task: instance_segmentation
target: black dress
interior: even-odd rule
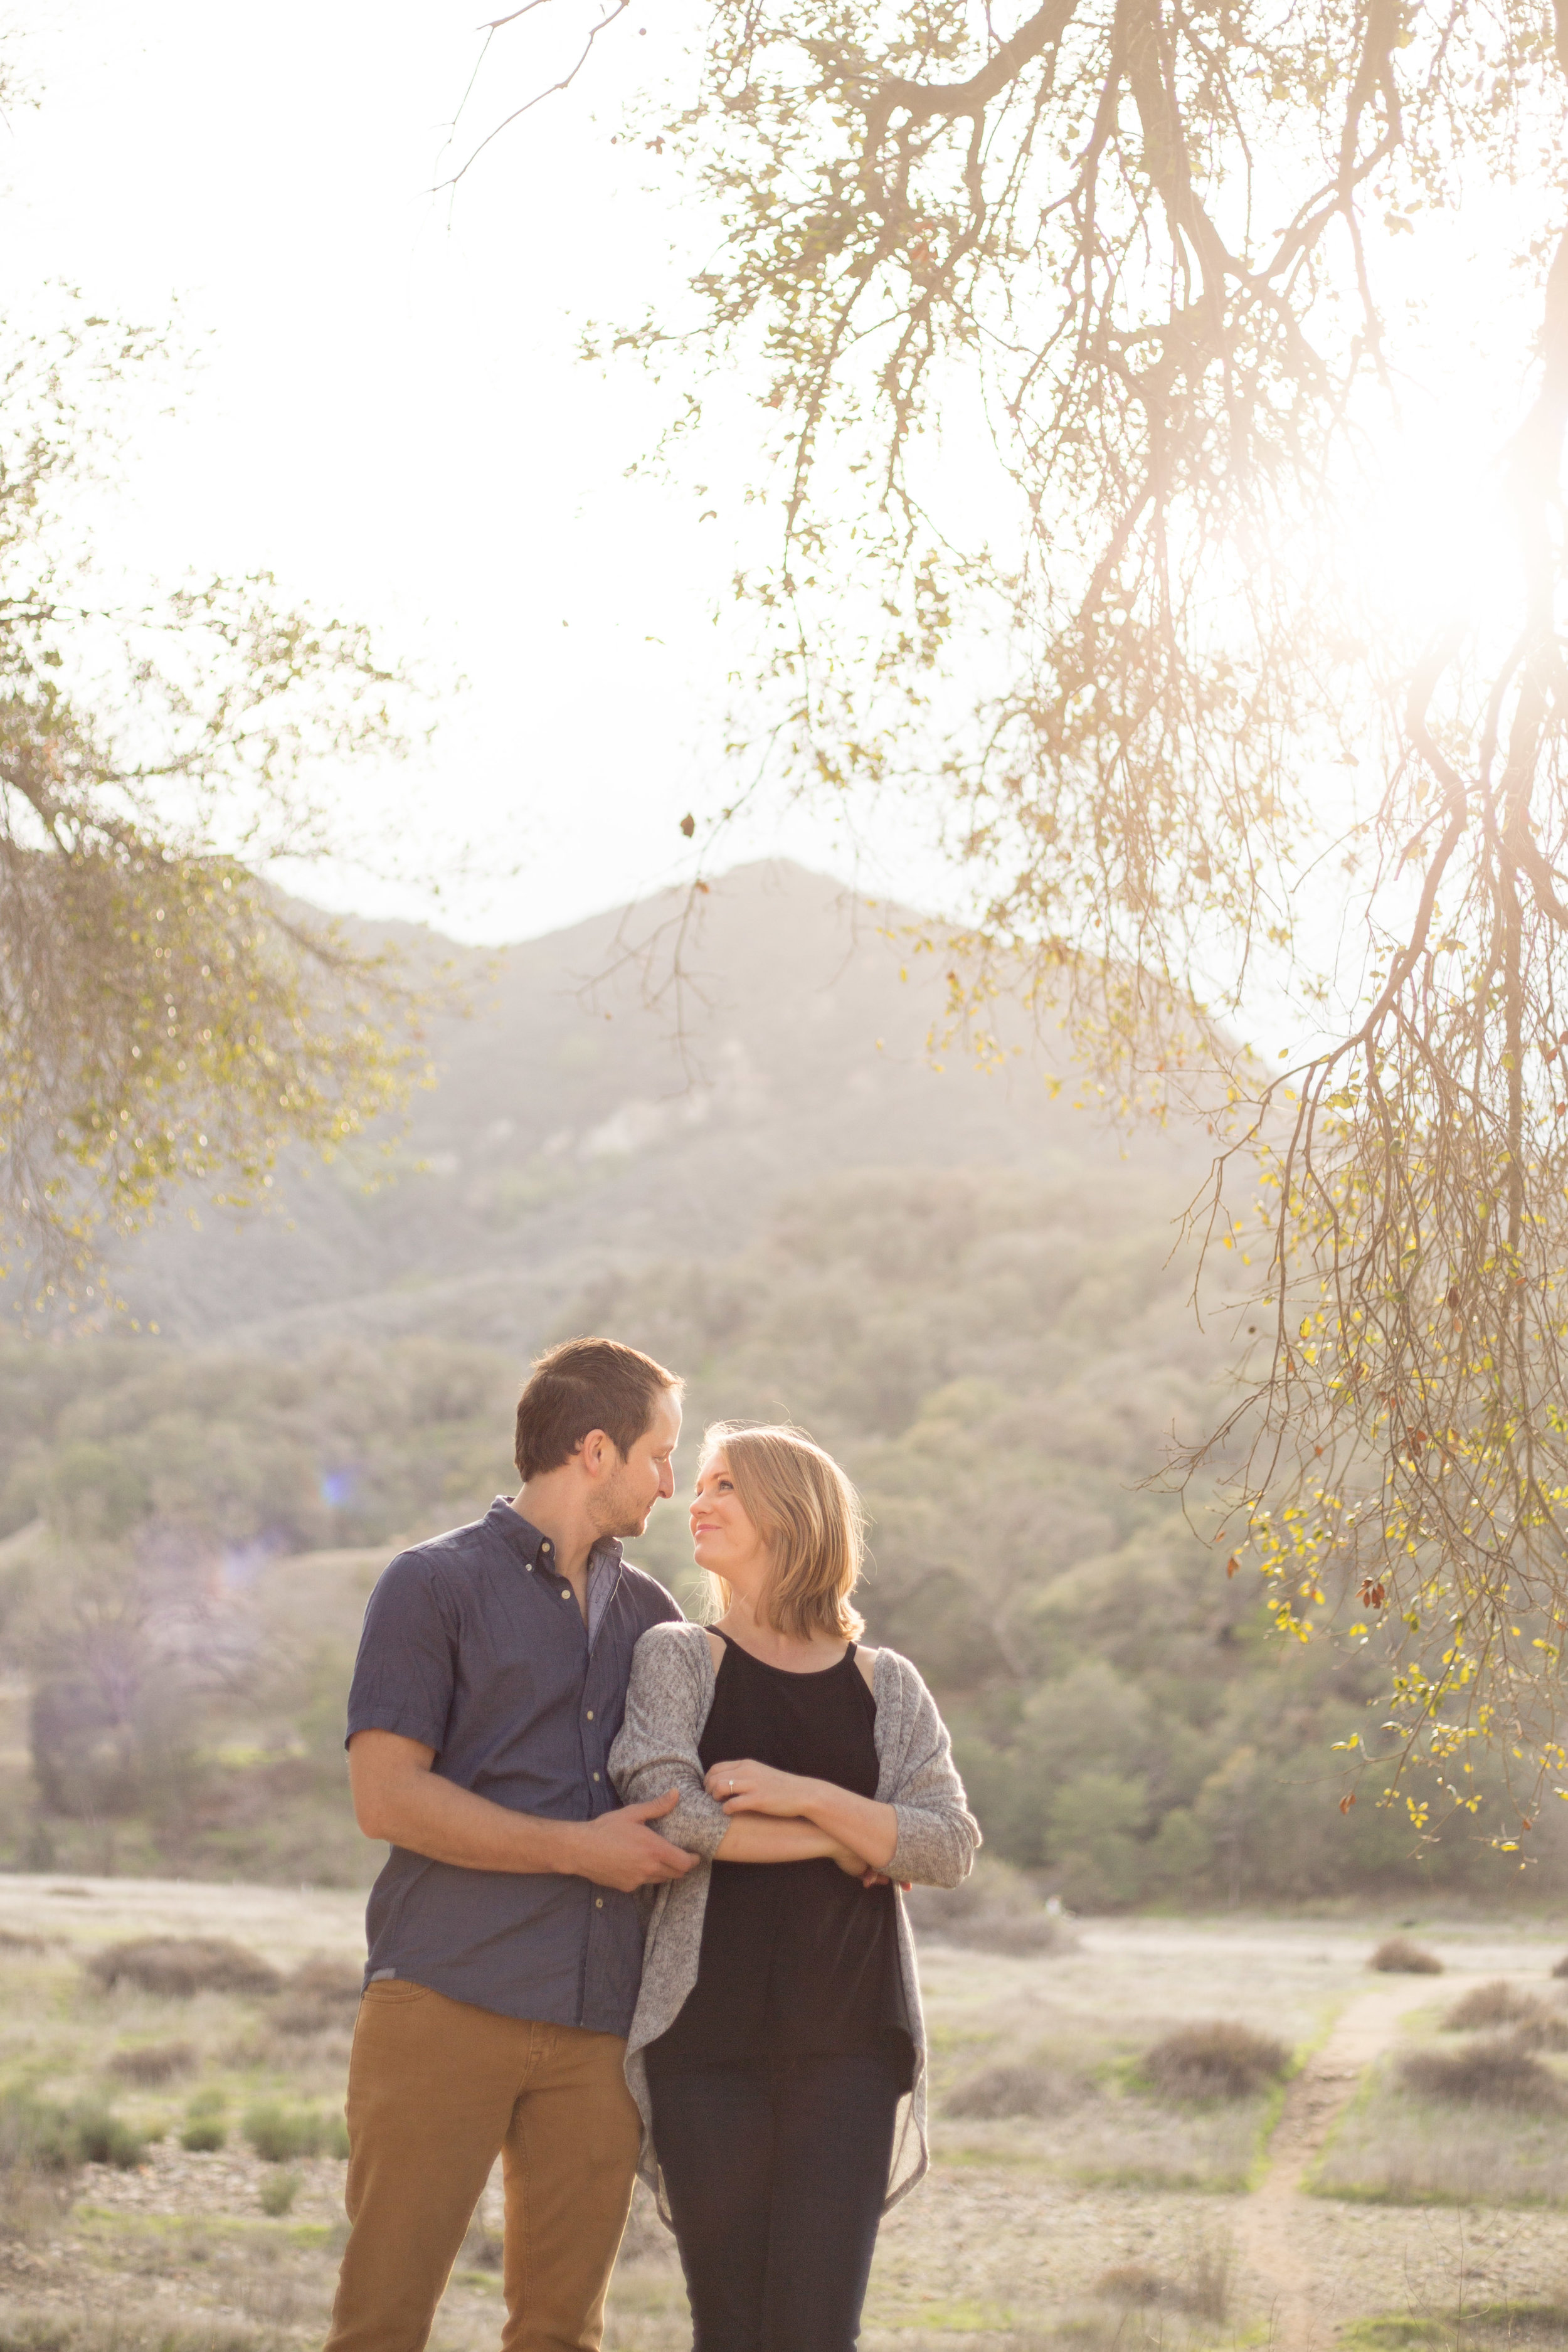
[[[827,1858],[773,1864],[714,1863],[708,1894],[697,1981],[671,2028],[647,2051],[650,2064],[883,2052],[892,2060],[906,2089],[912,2071],[912,2051],[899,1963],[896,1891],[890,1885],[868,1889]],[[718,1762],[748,1759],[874,1798],[879,1776],[874,1737],[876,1704],[850,1645],[843,1660],[827,1671],[795,1673],[768,1665],[723,1636],[726,1645],[698,1753],[705,1771]]]
[[[912,2083],[913,2053],[899,1966],[897,1891],[889,1885],[868,1890],[827,1858],[786,1864],[712,1864],[696,1983],[670,2029],[647,2049],[653,2136],[678,2238],[693,2320],[693,2352],[854,2352],[891,2160],[898,2104]],[[874,1797],[879,1777],[874,1735],[876,1707],[853,1651],[828,1671],[800,1675],[772,1667],[727,1642],[699,1753],[703,1767],[747,1758]]]

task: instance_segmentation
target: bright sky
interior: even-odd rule
[[[655,398],[633,365],[602,378],[573,355],[584,320],[638,314],[678,228],[639,192],[635,164],[606,144],[625,76],[659,64],[675,9],[662,0],[641,40],[631,24],[585,97],[552,102],[498,140],[453,201],[429,191],[471,144],[557,66],[563,53],[524,25],[499,42],[451,150],[443,143],[481,46],[470,0],[279,0],[261,15],[182,0],[59,0],[30,12],[11,49],[43,103],[14,112],[0,146],[6,226],[0,288],[13,316],[46,316],[45,280],[78,286],[94,307],[156,323],[177,308],[205,363],[174,425],[147,420],[135,457],[132,504],[110,521],[108,544],[160,574],[272,568],[287,590],[378,624],[388,646],[468,684],[446,708],[434,757],[397,828],[416,872],[466,842],[492,870],[455,888],[435,919],[470,939],[517,939],[621,900],[685,871],[679,818],[731,798],[721,747],[727,666],[737,656],[721,608],[736,551],[681,491],[624,477],[647,443]],[[848,877],[853,859],[827,821],[796,816],[740,831],[725,858],[778,849]],[[428,897],[349,870],[304,880],[308,895],[374,911],[431,915]],[[862,880],[929,892],[933,877],[895,857]]]
[[[663,0],[622,20],[574,94],[541,107],[494,142],[453,199],[431,191],[484,133],[570,59],[590,12],[563,0],[500,35],[453,142],[447,133],[481,48],[471,0],[278,0],[263,16],[185,0],[40,0],[12,46],[42,100],[0,131],[0,299],[23,318],[47,315],[47,280],[71,283],[97,307],[157,323],[177,307],[206,364],[175,422],[144,420],[129,503],[106,526],[110,548],[163,577],[270,567],[287,590],[377,624],[386,646],[468,686],[447,700],[434,755],[388,822],[407,868],[439,874],[462,845],[488,869],[452,887],[445,903],[352,869],[288,878],[329,903],[430,917],[469,939],[525,937],[658,886],[687,870],[679,819],[716,810],[745,782],[721,752],[729,674],[744,653],[727,593],[739,552],[725,519],[704,522],[688,492],[626,473],[657,433],[662,394],[626,362],[604,378],[574,357],[586,319],[635,320],[668,280],[671,244],[700,247],[701,221],[641,192],[643,156],[607,144],[627,83],[676,63],[685,0]],[[1481,288],[1472,332],[1453,342],[1454,284],[1467,264],[1457,226],[1424,264],[1450,273],[1438,375],[1470,382],[1468,430],[1430,384],[1405,383],[1409,469],[1393,462],[1370,544],[1394,551],[1416,584],[1476,568],[1455,528],[1464,471],[1486,470],[1514,399],[1529,337],[1483,333],[1499,295]],[[823,816],[772,814],[732,835],[724,859],[777,849],[850,877],[851,847]],[[861,882],[936,907],[953,887],[907,822],[858,870]],[[732,404],[695,453],[731,486],[747,474],[755,422]]]

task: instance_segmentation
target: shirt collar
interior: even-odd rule
[[[514,1507],[509,1497],[497,1496],[487,1516],[487,1525],[500,1536],[528,1568],[558,1574],[552,1542]],[[604,1536],[595,1545],[589,1559],[590,1584],[600,1571],[618,1570],[622,1559],[622,1547],[618,1538]]]

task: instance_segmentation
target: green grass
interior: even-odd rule
[[[1348,2352],[1421,2352],[1421,2347],[1434,2347],[1434,2352],[1464,2352],[1464,2347],[1477,2347],[1477,2352],[1501,2352],[1501,2347],[1516,2345],[1547,2347],[1568,2345],[1568,2309],[1557,2303],[1523,2303],[1478,2306],[1438,2315],[1394,2315],[1368,2317],[1350,2324],[1339,2340]]]
[[[1556,2210],[1568,2208],[1568,2120],[1560,2116],[1423,2101],[1403,2086],[1393,2065],[1385,2063],[1364,2081],[1338,2119],[1304,2187],[1310,2195],[1352,2204],[1420,2208],[1481,2206]]]

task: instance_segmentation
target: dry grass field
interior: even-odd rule
[[[1370,1974],[1371,1924],[1087,1922],[1073,1950],[1012,1955],[928,1942],[923,1962],[932,2040],[933,2174],[885,2225],[862,2339],[870,2352],[1100,2352],[1342,2341],[1353,2352],[1568,2341],[1568,2010],[1550,1972],[1568,1935],[1426,1926],[1445,1973],[1426,1979]],[[342,2231],[341,2105],[362,1910],[357,1895],[241,1886],[16,1877],[0,1880],[0,2352],[279,2352],[321,2341]],[[686,2352],[690,2333],[670,2241],[639,2203],[617,2273],[607,2342],[613,2352]],[[482,2352],[500,2334],[494,2190],[471,2232],[437,2325],[437,2352]],[[183,1989],[180,1952],[106,1966],[100,1954],[147,1937],[227,1938],[265,1968],[209,1958],[206,1989]],[[1218,2025],[1229,2035],[1175,2045],[1185,2074],[1149,2055],[1182,2030]],[[1191,2074],[1193,2048],[1216,2067],[1259,2050],[1262,2076]],[[1470,2022],[1447,2022],[1467,1992],[1500,1982]]]

